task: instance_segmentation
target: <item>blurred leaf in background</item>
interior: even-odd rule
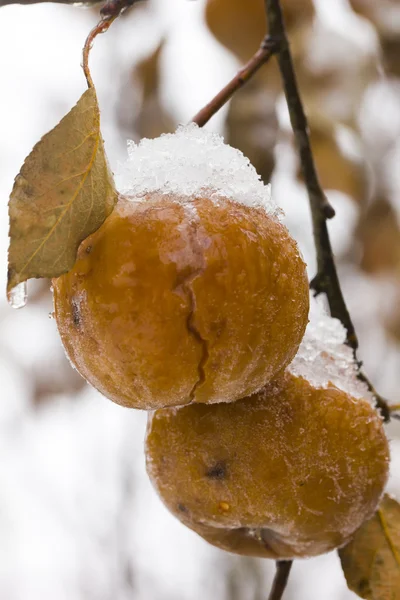
[[[351,542],[339,551],[342,566],[349,588],[366,600],[400,600],[400,504],[394,499],[389,496],[385,495],[374,517],[359,528]]]

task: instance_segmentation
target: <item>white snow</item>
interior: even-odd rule
[[[163,135],[155,139],[142,139],[138,145],[132,141],[128,142],[128,151],[129,157],[125,164],[120,165],[116,178],[117,187],[121,193],[135,200],[139,200],[149,193],[171,194],[183,199],[190,198],[206,193],[208,197],[217,200],[224,197],[248,206],[262,207],[269,213],[278,216],[281,212],[271,199],[270,186],[263,183],[255,169],[243,153],[224,143],[223,139],[220,135],[205,130],[192,123],[185,126],[180,126],[175,133]]]
[[[363,398],[373,402],[373,398],[366,385],[357,378],[357,367],[354,360],[352,348],[345,344],[346,336],[346,330],[339,320],[328,315],[320,299],[310,294],[310,320],[298,352],[296,356],[289,367],[289,371],[294,375],[303,377],[309,381],[313,387],[325,389],[332,384],[355,398]]]
[[[251,599],[265,597],[272,583],[274,561],[231,555],[210,546],[176,520],[160,502],[145,476],[143,449],[145,414],[116,406],[88,387],[76,392],[69,382],[74,375],[65,359],[55,324],[48,316],[52,299],[33,299],[24,311],[13,311],[5,304],[4,291],[0,298],[0,378],[2,382],[0,412],[0,599],[8,600],[143,600]],[[29,6],[7,6],[1,9],[0,59],[2,76],[0,162],[0,283],[5,288],[8,219],[6,201],[19,168],[35,142],[72,107],[86,87],[79,65],[83,41],[98,19],[96,11],[46,3]],[[158,17],[161,10],[171,22],[166,47],[168,53],[163,93],[177,120],[187,122],[235,73],[236,67],[218,42],[198,33],[199,18],[188,15],[204,11],[204,1],[153,0],[150,13],[128,12],[95,42],[90,61],[101,109],[102,131],[111,165],[124,160],[126,133],[119,128],[119,102],[129,107],[129,86],[121,87],[132,78],[132,65],[157,39]],[[357,327],[365,369],[380,392],[394,403],[400,402],[400,350],[395,340],[389,343],[383,324],[390,306],[394,307],[392,282],[385,273],[380,279],[362,273],[356,265],[351,266],[340,246],[347,214],[338,212],[337,227],[330,223],[348,306]],[[286,598],[300,600],[357,600],[346,587],[336,552],[306,561],[293,568]],[[307,199],[294,175],[297,163],[286,164],[282,139],[275,155],[279,164],[279,182],[274,175],[273,195],[287,212],[287,222],[313,271],[314,252]],[[373,94],[362,110],[363,132],[368,126],[367,147],[384,160],[388,142],[399,143],[394,84],[389,108],[386,94]],[[400,496],[400,423],[394,420],[390,426],[392,463],[390,492]],[[62,391],[39,406],[34,404],[35,387],[54,380]],[[220,112],[206,128],[222,127]],[[334,3],[326,3],[331,21],[338,10]],[[350,92],[341,99],[348,104]],[[393,202],[400,200],[400,194],[393,195]],[[359,35],[354,26],[350,36]],[[37,281],[28,283],[33,291]]]

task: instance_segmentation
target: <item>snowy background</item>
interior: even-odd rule
[[[0,598],[6,600],[196,600],[207,596],[220,600],[257,600],[267,597],[274,570],[273,562],[235,557],[211,547],[171,517],[151,488],[145,476],[143,446],[146,414],[117,407],[86,385],[67,363],[51,317],[52,302],[47,281],[29,283],[29,303],[23,310],[13,311],[0,297]],[[374,17],[374,24],[352,12],[347,0],[316,1],[317,16],[306,42],[307,69],[317,77],[330,73],[329,83],[308,94],[310,115],[316,105],[332,125],[344,164],[352,176],[359,168],[364,183],[362,200],[341,184],[328,192],[338,214],[330,226],[346,298],[357,328],[365,368],[378,389],[393,403],[400,404],[400,170],[400,80],[395,66],[389,74],[383,73],[381,43],[398,39],[400,28],[399,2],[381,1],[382,14]],[[98,90],[106,148],[113,168],[126,158],[126,139],[155,134],[188,120],[218,91],[239,66],[237,60],[211,36],[204,22],[204,1],[154,0],[147,9],[136,7],[96,41],[91,60],[93,78]],[[83,39],[97,20],[96,10],[49,5],[0,8],[0,69],[2,85],[0,100],[0,283],[5,290],[7,239],[7,203],[15,175],[35,142],[68,111],[86,88],[80,64]],[[286,222],[302,248],[312,277],[315,268],[308,207],[303,187],[296,177],[296,166],[284,103],[277,97],[278,141],[274,155],[273,196],[286,212]],[[285,598],[300,600],[344,600],[356,597],[347,590],[335,553],[295,564]],[[394,422],[388,429],[393,455],[390,491],[400,497],[400,427]],[[162,39],[166,40],[158,57],[158,91],[143,73],[143,60],[152,55]],[[226,108],[207,127],[226,134]],[[328,152],[325,167],[341,180],[341,173]],[[249,106],[260,106],[252,99]]]

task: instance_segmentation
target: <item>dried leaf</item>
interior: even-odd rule
[[[160,63],[165,42],[162,39],[155,51],[139,63],[135,69],[135,75],[137,80],[137,84],[142,88],[142,97],[139,109],[132,126],[141,139],[143,137],[154,139],[164,133],[171,133],[175,131],[176,125],[172,118],[163,105],[160,93],[161,67]],[[129,107],[129,114],[132,114],[132,107]]]
[[[164,133],[173,133],[176,129],[177,124],[164,105],[160,94],[161,82],[161,66],[160,62],[165,42],[162,40],[152,53],[139,62],[132,70],[132,77],[125,82],[124,87],[120,90],[117,111],[119,124],[126,136],[135,139],[148,138],[153,139]]]
[[[377,274],[386,273],[392,277],[400,274],[400,227],[396,215],[396,210],[384,192],[377,195],[361,216],[359,222],[356,232],[356,238],[360,243],[360,263],[361,269],[370,274]]]
[[[392,32],[392,34],[396,34],[399,30],[397,17],[399,9],[399,4],[398,0],[381,0],[378,2],[375,0],[350,0],[350,4],[354,11],[372,22],[375,26],[380,34]]]
[[[378,509],[373,518],[362,525],[350,543],[339,551],[342,566],[349,588],[365,600],[400,600],[400,504],[388,495],[385,495]]]
[[[267,24],[264,0],[207,0],[205,11],[206,24],[212,33],[220,43],[224,45],[243,62],[247,61],[257,50],[260,43],[267,31]],[[290,34],[291,47],[293,43],[293,33],[296,37],[298,32],[304,26],[312,22],[315,12],[313,0],[280,0],[287,28]]]
[[[260,78],[255,77],[245,86],[235,94],[230,103],[226,123],[226,142],[244,153],[265,183],[269,182],[275,165],[274,149],[276,144],[278,129],[278,120],[276,114],[276,99],[275,94],[269,92],[264,83]]]
[[[395,284],[397,292],[394,300],[391,304],[391,308],[389,309],[387,314],[384,314],[383,321],[384,329],[389,338],[389,341],[393,341],[398,345],[400,342],[400,279],[398,275],[393,280]]]
[[[160,62],[165,45],[165,41],[163,38],[153,52],[138,63],[135,68],[135,74],[139,81],[143,91],[143,99],[146,100],[159,92],[160,84]]]
[[[396,77],[400,77],[400,36],[398,32],[394,34],[390,33],[386,35],[381,35],[380,40],[382,49],[383,57],[383,63],[385,71],[388,74]]]
[[[344,155],[335,137],[335,128],[329,124],[323,124],[310,118],[310,138],[317,170],[320,182],[325,190],[337,190],[351,197],[360,205],[365,201],[367,184],[366,178],[365,167],[361,162],[357,162]],[[302,182],[303,178],[300,168],[298,164],[297,177]]]
[[[43,137],[33,149],[16,178],[9,202],[10,232],[8,291],[31,277],[56,277],[72,268],[80,242],[93,232],[97,230],[112,210],[116,200],[116,193],[112,175],[107,162],[100,131],[100,117],[95,90],[91,87],[82,96],[76,105],[60,122],[56,127]]]

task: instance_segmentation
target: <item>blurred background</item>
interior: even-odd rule
[[[145,474],[143,448],[146,414],[113,405],[85,383],[67,362],[51,317],[52,299],[48,281],[30,281],[28,307],[14,312],[0,296],[0,599],[7,600],[198,600],[208,597],[218,600],[259,600],[267,598],[274,571],[274,563],[226,554],[210,546],[171,517],[150,486]],[[400,401],[400,1],[391,0],[282,0],[320,177],[338,216],[329,225],[346,300],[356,325],[366,371],[380,392],[395,405]],[[97,38],[91,57],[92,75],[98,90],[106,148],[113,171],[126,158],[126,140],[158,136],[189,120],[232,76],[257,48],[266,28],[262,0],[150,0],[125,13],[104,36]],[[2,85],[0,100],[0,283],[5,290],[7,242],[7,203],[15,175],[35,142],[73,106],[86,87],[80,67],[82,45],[89,30],[98,20],[98,10],[47,4],[28,6],[7,6],[0,9],[0,70]],[[271,62],[206,127],[223,134],[226,141],[246,153],[266,182],[272,181],[272,194],[286,212],[286,223],[298,241],[313,276],[315,261],[308,204],[294,150],[288,117],[275,64]],[[335,552],[321,558],[295,562],[285,600],[349,600],[357,597],[347,590]],[[400,499],[400,423],[395,421],[387,428],[392,450],[392,472],[388,490]]]

